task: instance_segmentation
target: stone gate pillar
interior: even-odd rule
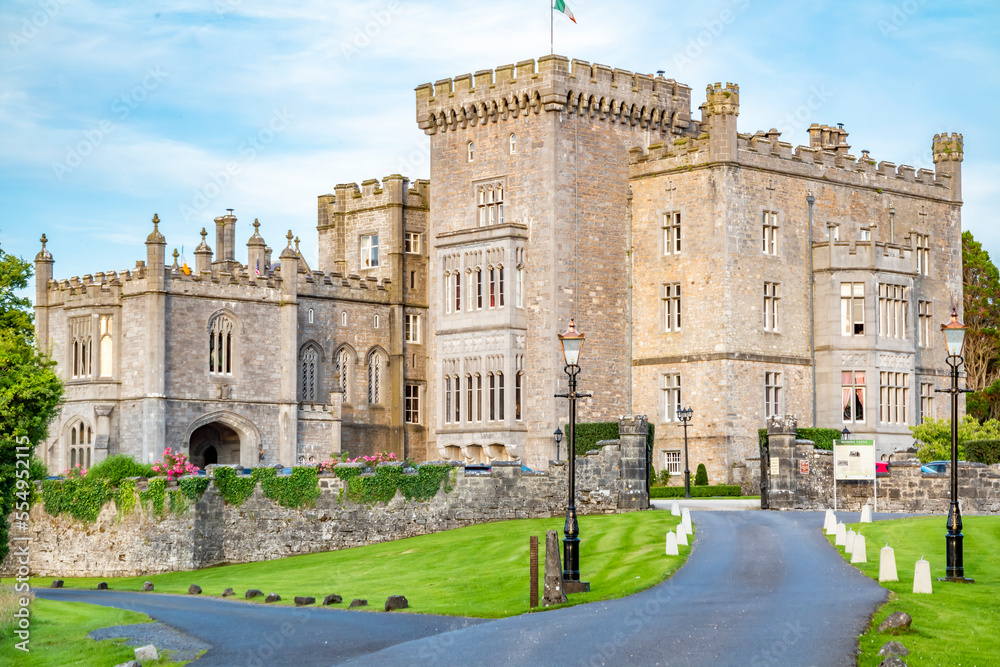
[[[770,418],[767,425],[769,457],[768,465],[770,470],[769,507],[773,509],[789,509],[795,507],[796,477],[793,469],[797,426],[797,419],[790,414],[783,417],[775,416]]]
[[[619,428],[621,459],[621,484],[619,492],[619,511],[649,509],[648,468],[646,440],[648,430],[648,423],[646,415],[626,415],[619,418]]]

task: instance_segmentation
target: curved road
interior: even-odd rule
[[[855,665],[856,639],[887,591],[849,566],[821,535],[822,513],[745,511],[691,513],[698,531],[688,563],[669,580],[642,593],[622,599],[492,621],[407,614],[377,614],[319,609],[274,608],[215,599],[128,593],[42,589],[35,592],[39,597],[82,601],[133,609],[214,645],[196,665],[324,665],[345,663],[360,665],[494,665],[517,664],[574,665],[830,665]]]

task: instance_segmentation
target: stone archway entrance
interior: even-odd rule
[[[235,430],[219,422],[214,422],[195,429],[190,438],[190,458],[193,465],[203,469],[207,464],[222,464],[235,465],[240,463],[240,436]]]
[[[260,455],[262,444],[260,433],[256,426],[246,418],[235,413],[227,411],[219,411],[204,415],[193,422],[188,428],[185,441],[192,464],[201,468],[212,463],[250,467],[260,465]]]

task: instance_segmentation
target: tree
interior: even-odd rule
[[[17,472],[30,462],[30,456],[38,444],[47,438],[49,424],[58,412],[64,390],[62,382],[54,371],[55,363],[44,353],[37,350],[33,343],[31,304],[28,299],[16,296],[15,290],[24,289],[31,274],[31,266],[26,262],[0,250],[0,560],[6,557],[9,549],[8,534],[8,519],[12,511],[32,495],[17,485]],[[27,449],[18,451],[19,439]]]
[[[909,427],[918,443],[918,458],[924,463],[936,460],[951,460],[951,418],[937,419],[927,418],[922,425]],[[995,439],[1000,438],[1000,421],[992,420],[981,423],[968,413],[958,425],[958,460],[966,459],[964,442],[974,440]]]
[[[966,337],[964,354],[967,377],[967,387],[975,392],[969,396],[968,404],[969,412],[981,421],[993,418],[1000,418],[1000,273],[980,243],[975,241],[970,231],[965,231],[962,236],[963,248],[964,321],[969,328]]]
[[[707,473],[707,469],[703,463],[699,463],[696,472],[694,484],[697,486],[707,486],[709,482]]]

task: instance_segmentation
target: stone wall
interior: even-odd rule
[[[833,472],[833,452],[815,449],[813,442],[794,439],[794,420],[789,434],[772,421],[769,425],[769,441],[772,471],[775,457],[779,466],[778,474],[771,476],[770,495],[770,509],[803,509],[820,510],[834,507]],[[877,510],[881,512],[946,513],[950,502],[950,473],[928,474],[921,472],[919,460],[910,459],[888,461],[888,473],[877,477]],[[959,466],[959,495],[962,511],[966,513],[1000,514],[1000,466],[961,462]],[[845,511],[859,511],[863,505],[875,503],[875,482],[864,480],[837,482],[837,509]],[[757,461],[747,461],[747,477],[759,486],[760,469]]]
[[[520,462],[493,462],[491,472],[482,473],[454,464],[452,491],[441,490],[429,501],[406,501],[399,492],[388,504],[361,505],[343,499],[345,483],[331,473],[320,477],[320,496],[312,508],[290,510],[264,496],[259,486],[241,506],[226,505],[214,483],[184,514],[155,517],[138,504],[133,512],[119,518],[114,503],[107,504],[94,524],[84,524],[65,516],[51,517],[40,502],[31,509],[28,532],[14,530],[11,536],[31,538],[31,570],[34,575],[61,577],[98,576],[134,576],[152,573],[196,569],[223,563],[255,562],[301,554],[349,548],[494,521],[563,516],[567,500],[567,463],[551,461],[549,472],[523,472]],[[622,439],[577,459],[577,505],[579,514],[611,513],[649,508],[648,493],[642,483],[645,469],[635,463],[645,454],[645,418],[638,417],[624,423]],[[9,560],[1,571],[11,572]]]

